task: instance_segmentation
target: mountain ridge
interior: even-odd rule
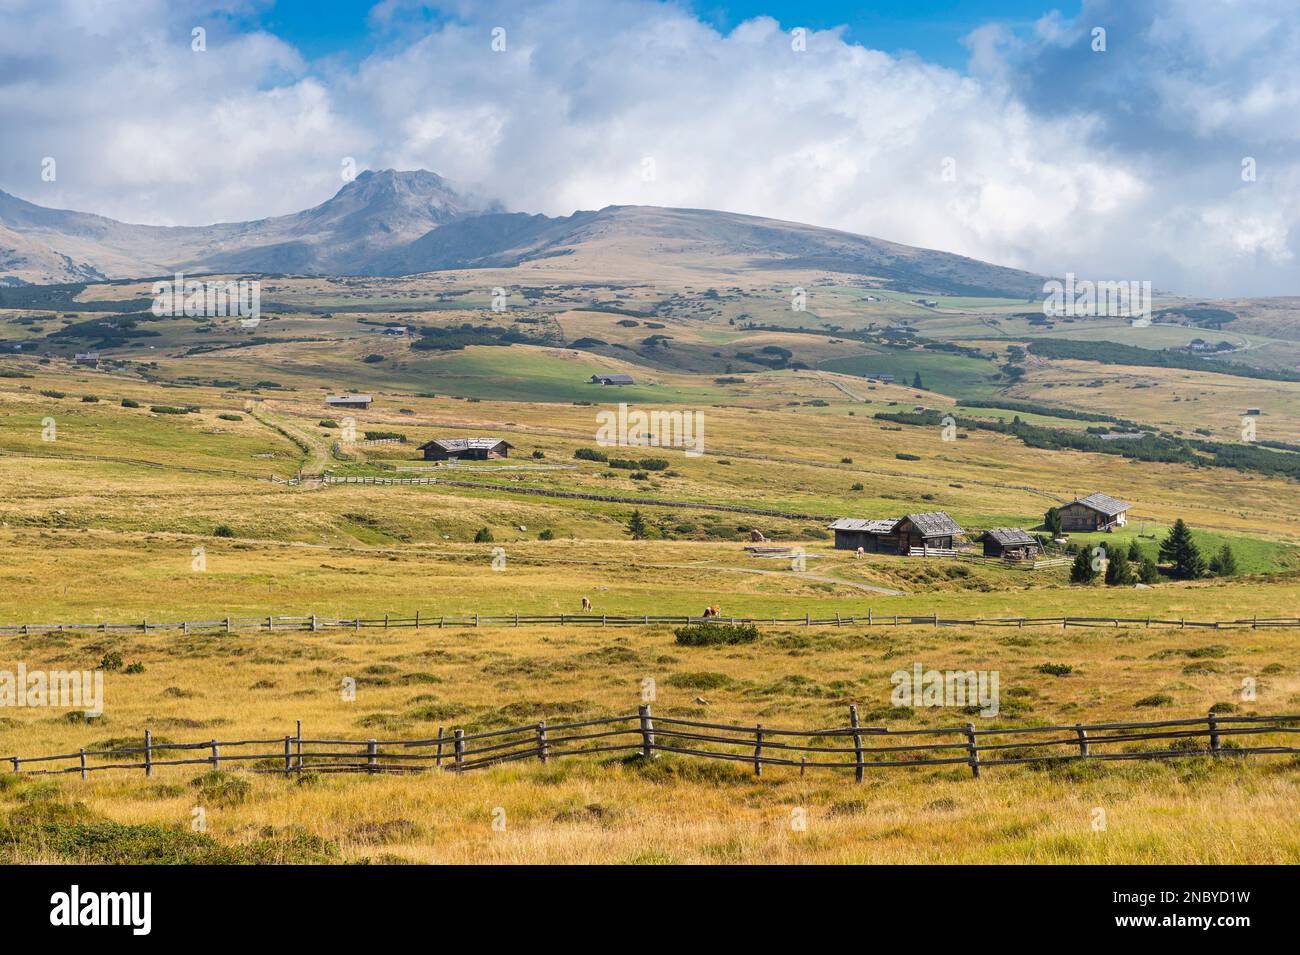
[[[558,217],[506,210],[500,202],[457,191],[447,180],[430,171],[365,170],[323,203],[298,212],[264,219],[199,226],[157,226],[126,223],[92,213],[47,208],[0,191],[0,284],[34,284],[147,277],[179,271],[392,276],[453,269],[537,267],[563,260],[567,268],[581,262],[606,272],[674,267],[697,271],[774,269],[837,272],[872,277],[905,290],[1026,297],[1040,293],[1044,277],[962,256],[816,226],[716,210],[620,205]]]

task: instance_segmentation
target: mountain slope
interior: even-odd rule
[[[322,204],[299,213],[250,222],[174,228],[124,224],[96,215],[44,208],[0,192],[0,281],[51,282],[160,275],[174,271],[400,275],[449,269],[533,267],[632,277],[675,269],[714,274],[776,269],[838,272],[871,277],[911,291],[1027,297],[1041,292],[1043,277],[959,256],[802,224],[709,210],[617,205],[562,217],[503,212],[499,204],[463,196],[435,173],[386,171],[363,173]]]

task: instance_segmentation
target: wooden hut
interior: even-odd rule
[[[1101,493],[1094,493],[1058,507],[1062,530],[1068,532],[1108,531],[1115,527],[1121,527],[1127,524],[1126,512],[1132,505]]]
[[[500,438],[471,438],[434,439],[419,447],[425,460],[438,461],[467,459],[472,460],[502,459],[508,457],[508,451],[514,446]]]
[[[981,535],[984,556],[1015,560],[1034,559],[1040,555],[1042,548],[1038,541],[1028,531],[1018,528],[1003,528],[992,528]]]

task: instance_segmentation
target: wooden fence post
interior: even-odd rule
[[[978,751],[976,747],[976,741],[974,723],[968,722],[965,730],[968,743],[969,763],[974,778],[979,778],[980,772]]]
[[[367,771],[374,772],[377,770],[377,739],[369,739],[367,745]]]
[[[13,768],[13,772],[16,774],[20,772],[20,766],[21,762],[19,757],[11,757],[10,760]]]
[[[540,761],[544,764],[548,763],[549,753],[549,749],[546,725],[546,720],[541,720],[537,725],[539,757]]]
[[[1080,756],[1086,759],[1089,755],[1089,747],[1087,733],[1081,724],[1076,724],[1076,731],[1079,741]]]
[[[220,765],[220,751],[218,741],[212,740],[210,743],[212,754],[212,764],[214,769],[219,769]]]
[[[302,733],[302,724],[300,719],[296,723],[295,737],[296,741],[296,766],[299,771],[303,770]]]
[[[1209,712],[1207,721],[1209,728],[1211,752],[1218,756],[1221,750],[1221,742],[1218,730],[1217,718],[1215,712]]]
[[[442,767],[443,749],[443,729],[440,725],[438,729],[435,754],[435,766]]]
[[[317,616],[314,613],[311,617],[311,632],[317,632],[318,628]]]
[[[755,775],[761,777],[762,773],[762,746],[763,740],[762,723],[756,725],[756,743],[754,755],[754,769]]]
[[[82,748],[80,751],[80,776],[83,781],[87,779],[87,756],[86,749]]]
[[[153,774],[152,759],[152,731],[146,728],[145,733],[145,776],[150,778]]]
[[[224,621],[225,625],[225,633],[230,635],[231,631],[231,620],[228,616]]]
[[[859,732],[859,719],[857,706],[850,704],[850,724],[854,730],[853,737],[855,756],[855,781],[861,783],[864,779],[864,768],[862,738]]]
[[[650,704],[640,704],[639,709],[639,717],[640,727],[643,739],[643,757],[652,759],[655,744],[654,739],[651,709]]]
[[[463,739],[464,733],[463,729],[457,728],[454,732],[454,742],[455,762],[458,768],[464,763],[464,744]]]

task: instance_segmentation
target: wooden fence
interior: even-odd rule
[[[760,777],[767,766],[795,767],[803,774],[809,769],[853,770],[860,783],[867,770],[964,764],[976,778],[983,768],[1087,760],[1107,761],[1161,759],[1197,756],[1300,755],[1292,735],[1300,731],[1300,716],[1227,716],[1210,713],[1208,717],[1160,721],[979,729],[972,723],[950,728],[904,729],[860,725],[856,706],[849,706],[849,725],[825,729],[784,729],[757,724],[743,725],[653,716],[649,705],[642,705],[637,714],[559,723],[538,722],[521,726],[470,733],[458,728],[431,738],[406,740],[304,738],[300,721],[294,734],[274,738],[183,743],[155,742],[147,730],[141,745],[44,756],[6,758],[14,773],[45,774],[88,773],[106,770],[142,770],[147,777],[163,766],[243,767],[262,773],[340,772],[405,773],[438,770],[462,772],[514,761],[616,753],[649,758],[661,753],[744,764]]]
[[[322,615],[238,617],[176,622],[142,620],[116,623],[31,623],[0,625],[0,635],[27,636],[40,633],[115,633],[173,631],[184,633],[287,632],[405,628],[511,627],[537,625],[591,626],[678,626],[708,623],[752,624],[766,626],[834,627],[965,626],[1017,628],[1034,627],[1133,628],[1166,627],[1214,630],[1300,628],[1300,617],[1256,617],[1211,621],[1184,618],[1088,616],[954,618],[931,614],[878,614],[869,608],[865,614],[822,616],[749,616],[711,617],[675,614],[471,614],[448,615],[418,611],[412,616],[336,617]]]

